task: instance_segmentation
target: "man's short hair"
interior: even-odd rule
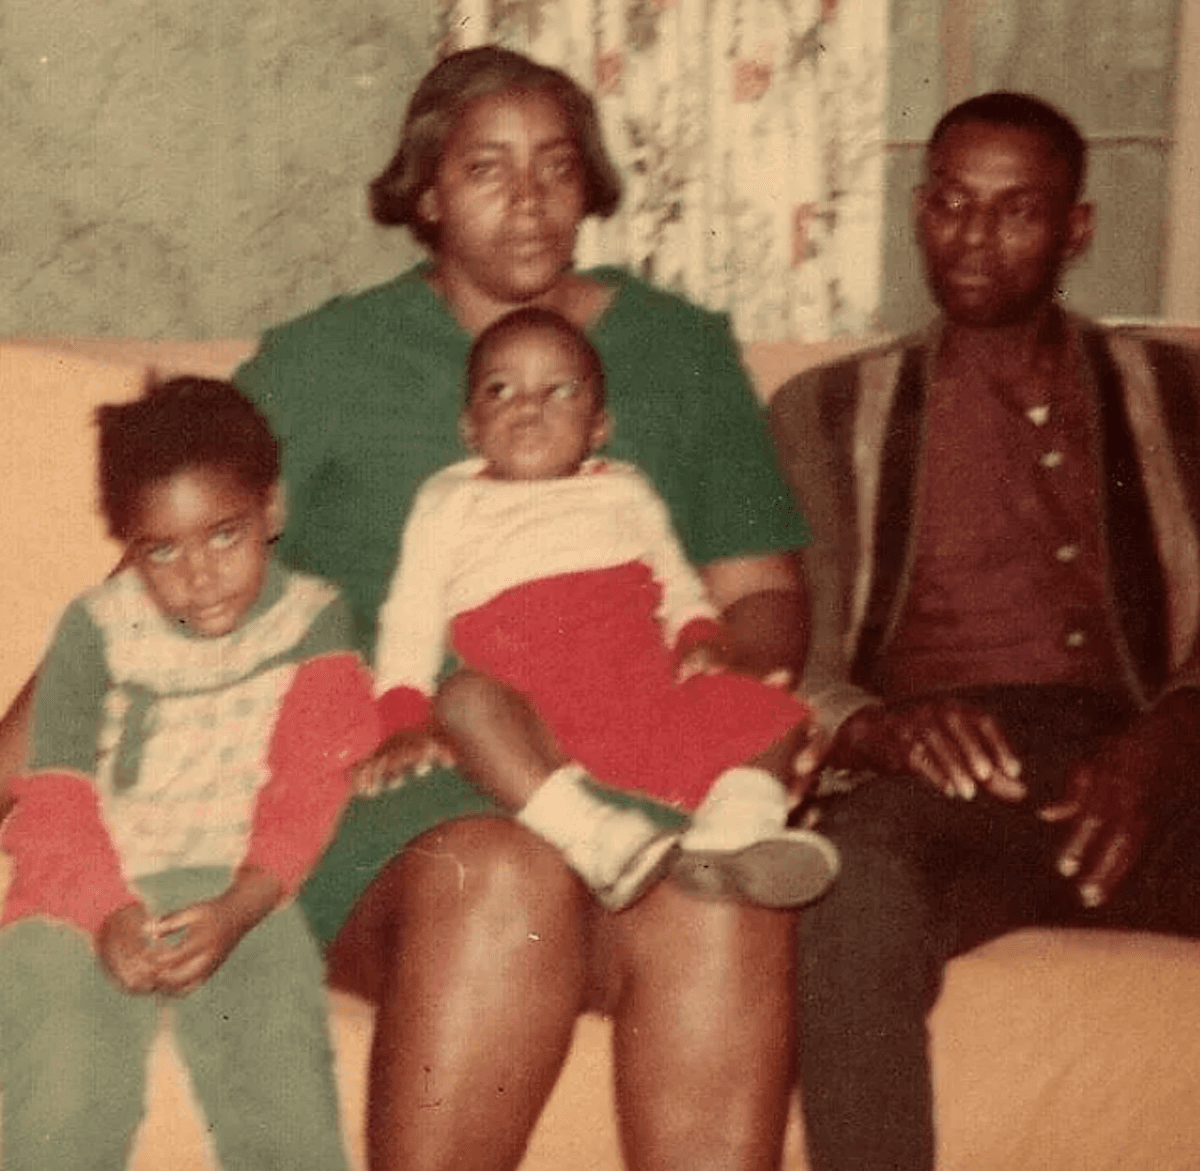
[[[927,153],[932,153],[952,129],[967,124],[982,124],[1034,131],[1042,135],[1052,150],[1067,166],[1072,202],[1077,202],[1082,193],[1085,179],[1087,155],[1086,142],[1074,122],[1051,104],[1031,94],[1011,91],[994,91],[968,99],[949,110],[937,123],[927,145]]]

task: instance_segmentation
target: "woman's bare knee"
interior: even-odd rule
[[[493,929],[489,922],[509,925],[497,940],[517,932],[520,921],[530,924],[528,929],[563,938],[575,930],[586,909],[586,895],[554,850],[506,818],[473,817],[449,821],[421,835],[387,865],[365,893],[329,949],[328,960],[330,984],[379,1004],[403,962],[417,959],[432,936]]]
[[[638,1167],[685,1165],[696,1168],[774,1169],[778,1166],[793,1074],[794,925],[786,913],[732,903],[702,902],[664,883],[627,914],[615,940],[623,976],[615,1032],[617,1093],[624,1139]]]

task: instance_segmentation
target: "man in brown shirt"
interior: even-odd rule
[[[1034,923],[1092,924],[1200,935],[1200,360],[1186,351],[1075,318],[1055,303],[1060,271],[1090,243],[1095,209],[1081,199],[1086,149],[1075,127],[1059,112],[1029,95],[996,93],[969,100],[946,114],[933,133],[915,209],[927,280],[943,314],[926,333],[797,378],[775,395],[771,412],[782,459],[817,538],[804,557],[812,605],[812,640],[803,689],[821,712],[830,745],[825,764],[854,787],[825,801],[823,829],[842,850],[842,876],[827,898],[803,916],[801,934],[801,1085],[813,1171],[920,1171],[934,1166],[933,1122],[925,1026],[947,959],[997,935]]]

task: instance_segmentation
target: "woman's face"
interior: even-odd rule
[[[582,162],[564,112],[553,95],[537,92],[511,92],[481,97],[468,105],[448,136],[434,185],[421,196],[420,212],[439,229],[439,245],[435,259],[435,273],[449,299],[462,310],[465,301],[489,303],[500,310],[530,302],[550,291],[571,263],[585,199]]]

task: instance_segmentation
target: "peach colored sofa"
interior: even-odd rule
[[[953,963],[932,1025],[941,1165],[947,1171],[1031,1171],[1193,1171],[1200,1166],[1200,943],[1141,936],[1032,931],[1005,938]],[[249,342],[141,342],[38,339],[0,342],[0,547],[4,570],[0,576],[0,705],[6,706],[36,661],[51,623],[67,600],[111,568],[116,552],[103,536],[93,505],[91,410],[98,403],[135,395],[146,370],[224,374],[253,348]],[[527,1171],[617,1171],[622,1166],[615,1126],[606,1021],[588,1017],[580,1022],[566,1069],[532,1140],[523,1168]],[[139,1171],[199,1171],[214,1165],[166,1030],[154,1052],[147,1115],[130,1162]],[[329,1001],[351,1152],[361,1168],[365,1067],[372,1023],[369,1006],[334,994]],[[748,347],[747,361],[763,396],[800,367],[850,348],[852,342]],[[783,1161],[787,1171],[804,1169],[801,1137],[794,1117]]]

